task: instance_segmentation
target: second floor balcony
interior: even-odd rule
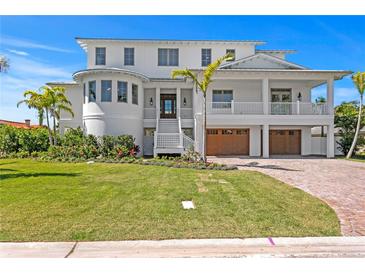
[[[265,104],[262,102],[243,102],[232,101],[228,102],[207,102],[207,114],[213,114],[255,115],[265,115],[266,113],[269,115],[329,115],[329,111],[327,103],[322,103],[300,102],[301,101],[293,102],[269,102],[267,111],[265,113]]]

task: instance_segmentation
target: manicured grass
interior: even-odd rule
[[[319,236],[340,235],[339,223],[334,211],[321,201],[298,189],[293,188],[270,177],[257,172],[196,170],[126,164],[47,163],[30,160],[9,160],[0,160],[0,241],[51,241],[94,240],[157,239],[186,238],[262,237],[267,236]],[[195,210],[182,210],[181,201],[192,199],[197,207]]]

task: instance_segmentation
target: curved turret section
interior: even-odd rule
[[[136,144],[142,146],[143,142],[143,112],[144,100],[142,83],[148,81],[148,78],[140,74],[130,71],[122,69],[92,69],[75,72],[73,76],[75,80],[82,86],[84,99],[83,106],[83,126],[87,134],[92,134],[97,136],[108,135],[119,135],[126,134],[133,135],[136,139]]]

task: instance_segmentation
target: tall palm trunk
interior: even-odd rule
[[[49,120],[49,115],[47,107],[45,110],[46,114],[46,119],[47,127],[49,135],[49,140],[51,147],[53,144],[52,132],[51,130]]]
[[[204,112],[203,129],[203,141],[204,139],[203,146],[203,158],[204,162],[207,162],[206,147],[207,147],[206,142],[207,142],[206,133],[206,93],[203,94],[204,106]]]
[[[360,129],[361,120],[362,112],[363,96],[361,93],[360,98],[360,104],[358,117],[356,129],[353,141],[349,151],[346,157],[348,160],[352,155],[356,146],[359,133]]]
[[[42,109],[38,109],[38,124],[41,126],[43,126],[44,114],[44,110]]]
[[[53,131],[54,145],[57,145],[57,141],[56,128],[56,121],[55,112],[53,112]]]

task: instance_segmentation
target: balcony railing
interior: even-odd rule
[[[301,102],[270,102],[269,105],[268,113],[272,115],[326,115],[329,113],[327,104],[323,103],[319,104],[307,102]],[[240,102],[233,101],[229,102],[207,102],[207,114],[234,114],[257,115],[264,115],[264,106],[263,102]]]
[[[269,112],[273,115],[327,115],[328,113],[328,109],[327,104],[323,103],[319,103],[301,102],[273,102],[269,104]]]
[[[254,114],[258,115],[263,114],[263,103],[261,102],[238,102],[232,101],[230,102],[213,102],[207,103],[207,113],[212,114]]]

